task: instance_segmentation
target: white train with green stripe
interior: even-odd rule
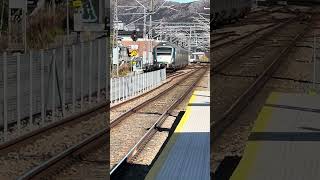
[[[176,70],[181,69],[187,66],[188,64],[188,51],[185,49],[174,44],[166,42],[162,42],[157,45],[154,49],[153,53],[154,57],[154,65],[158,68],[164,68],[164,67],[168,70]]]

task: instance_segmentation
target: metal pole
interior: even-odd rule
[[[56,85],[55,87],[56,83],[56,78],[55,74],[56,68],[56,51],[55,48],[52,52],[53,56],[52,63],[52,121],[55,121],[56,116],[55,112],[56,102],[55,104],[56,96],[55,91]]]
[[[81,113],[83,111],[84,93],[84,47],[82,42],[80,46],[81,51],[80,64],[80,69],[81,67],[80,72],[80,96],[81,94],[80,101],[80,109]]]
[[[150,42],[149,43],[149,47],[150,47],[148,55],[150,63],[153,64],[152,59],[151,53],[152,51],[152,19],[153,5],[153,1],[155,0],[151,0],[150,14],[149,29],[149,38]]]
[[[76,87],[76,82],[75,78],[76,74],[76,67],[75,69],[76,63],[76,57],[75,53],[76,53],[75,45],[73,45],[72,48],[72,113],[75,113],[76,99],[76,89],[75,85]]]
[[[7,105],[8,107],[7,100],[7,55],[6,51],[3,55],[3,127],[4,141],[8,140],[7,139],[8,131],[8,116]]]
[[[44,63],[45,60],[44,55],[44,51],[43,49],[39,52],[41,52],[41,123],[42,121],[41,125],[44,125],[45,119],[45,101],[44,86],[44,66],[45,68]]]
[[[118,24],[117,25],[116,27],[115,24],[118,23],[118,22],[118,0],[115,0],[114,9],[114,13],[113,26],[114,24],[113,28],[114,26],[113,31],[113,38],[112,49],[113,51],[114,47],[118,47],[117,41],[118,37]],[[117,69],[117,76],[119,76],[119,61],[116,66],[118,67],[116,67]]]
[[[3,22],[4,12],[5,0],[2,0],[2,7],[1,16],[1,20],[0,24],[1,22],[0,27],[0,38],[1,36],[3,26]]]
[[[97,102],[100,102],[100,93],[101,89],[100,84],[101,64],[101,58],[102,60],[101,56],[101,52],[102,54],[101,49],[101,40],[99,40],[97,41],[98,45],[98,64],[97,62],[98,66],[98,73],[97,71],[98,75],[98,82],[97,87],[98,85],[97,90]]]
[[[143,37],[145,46],[146,48],[146,15],[147,17],[146,12],[146,8],[144,8],[144,15],[143,24],[144,22],[143,31]],[[147,53],[149,52],[147,50],[146,52],[146,57],[145,58],[147,62],[146,64],[149,64],[148,57]]]
[[[92,81],[91,79],[92,75],[92,69],[93,53],[93,46],[92,41],[90,41],[89,46],[89,72],[88,70],[89,74],[89,96],[88,100],[89,102],[89,106],[91,103],[91,99],[92,89],[91,91]]]
[[[69,36],[70,32],[69,27],[69,0],[67,0],[67,41],[69,44]]]
[[[11,44],[11,21],[10,23],[11,19],[11,17],[10,6],[8,9],[8,46],[12,45]]]
[[[191,43],[192,33],[192,29],[190,26],[190,30],[189,34],[190,32],[189,39],[188,49],[189,51],[189,57],[188,57],[190,60],[191,56]]]
[[[55,15],[55,11],[56,7],[55,0],[52,0],[53,6],[53,15]]]
[[[114,28],[113,33],[114,33],[113,36],[114,36],[113,38],[112,49],[115,47],[117,47],[117,43],[118,31],[118,27],[119,26],[115,27],[115,23],[118,23],[118,0],[115,0],[114,9],[114,17],[113,22],[114,26],[113,30]]]
[[[110,102],[112,105],[113,101],[113,78],[110,78]],[[106,91],[107,93],[107,88]],[[106,94],[106,96],[107,96],[107,95]]]
[[[316,37],[314,32],[314,38],[313,53],[313,62],[314,60],[313,66],[314,64],[313,69],[313,88],[315,88],[316,74]]]
[[[24,15],[24,51],[26,54],[27,48],[27,0],[25,0],[25,7],[24,12],[25,10]]]
[[[29,94],[29,114],[30,126],[33,127],[33,100],[32,102],[33,96],[33,69],[32,65],[34,64],[32,64],[33,58],[32,51],[30,51],[29,54],[29,80],[30,78],[29,91],[30,91]]]
[[[20,57],[21,57],[20,53],[18,54],[17,55],[17,124],[18,134],[20,134],[21,124],[20,120],[21,116],[20,111],[21,110],[20,107]]]
[[[65,95],[66,91],[65,93],[66,85],[66,66],[65,68],[66,64],[66,49],[65,45],[63,45],[62,52],[62,57],[63,55],[62,60],[62,108],[61,106],[62,110],[62,113],[63,117],[64,117],[66,113],[65,110],[65,101],[66,97]]]

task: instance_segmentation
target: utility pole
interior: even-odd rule
[[[118,48],[118,41],[117,43],[118,37],[118,0],[115,0],[114,3],[115,3],[114,6],[114,11],[113,26],[114,24],[113,29],[113,38],[112,49],[117,48]],[[117,76],[119,76],[119,63],[118,61],[116,65],[117,71]],[[118,56],[118,53],[116,53],[114,54]],[[118,57],[117,58],[118,60]]]
[[[116,23],[118,23],[118,4],[118,0],[114,0],[114,11],[113,26],[114,24],[113,29],[113,41],[112,45],[113,49],[115,47],[117,47],[118,30],[118,24],[116,26]]]
[[[150,40],[149,45],[150,49],[149,47],[149,53],[148,55],[150,63],[153,64],[152,57],[152,45],[153,47],[152,38],[152,15],[154,7],[153,8],[154,4],[154,0],[151,0],[150,9],[150,14],[149,18],[150,16],[149,29],[149,42]]]
[[[192,33],[192,29],[190,26],[189,37],[189,42],[188,46],[189,56],[189,60],[191,57],[191,45]]]
[[[143,19],[143,36],[144,44],[145,44],[147,39],[146,32],[146,15],[147,17],[146,12],[146,8],[144,8]],[[149,65],[148,54],[147,56],[148,51],[146,51],[146,47],[145,45],[143,52],[144,50],[143,55],[144,56],[146,56],[142,58],[145,59],[146,62],[142,62],[145,63],[148,65]]]
[[[144,14],[143,23],[144,21],[143,30],[143,35],[144,41],[146,41],[146,37],[147,39],[146,34],[146,15],[147,17],[146,13],[146,9],[144,7],[144,12],[143,16]]]

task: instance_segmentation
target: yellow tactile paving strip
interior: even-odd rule
[[[180,145],[186,145],[181,141],[186,141],[186,136],[193,138],[199,138],[200,135],[203,140],[203,135],[208,136],[208,143],[209,141],[209,131],[202,134],[201,129],[198,133],[197,127],[190,129],[190,122],[191,124],[190,118],[194,119],[195,115],[191,113],[193,113],[200,109],[210,109],[210,105],[205,103],[209,103],[210,99],[209,92],[203,93],[203,91],[195,91],[189,101],[189,104],[184,115],[180,121],[178,125],[164,149],[146,177],[146,179],[150,180],[159,179],[159,172],[161,171],[163,175],[172,179],[176,179],[177,175],[170,176],[170,173],[162,169],[164,165],[171,165],[170,161],[174,161],[167,158],[170,156],[171,158],[177,151],[177,149],[181,148]],[[201,146],[203,141],[200,141],[200,144],[190,144],[194,142],[191,140],[185,144],[189,144],[189,149],[196,147],[193,151],[194,155],[202,154],[207,151],[202,151]],[[208,123],[208,129],[210,129],[209,125],[210,123],[210,113],[211,112],[207,113]],[[209,158],[208,159],[208,176],[210,175]],[[201,115],[197,115],[199,122],[197,122],[201,124]],[[208,144],[208,158],[210,154],[209,143]],[[199,126],[198,128],[203,129],[203,126]],[[186,170],[181,170],[180,174],[182,173]],[[180,179],[184,176],[181,174],[181,177],[177,177]],[[191,162],[184,161],[186,164]],[[181,165],[181,169],[182,167],[188,165]],[[183,148],[188,149],[188,146]],[[206,113],[205,111],[202,112]]]

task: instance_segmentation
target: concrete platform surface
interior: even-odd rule
[[[168,142],[148,174],[145,179],[152,180],[156,179],[159,180],[194,180],[198,179],[205,180],[210,180],[210,91],[195,91],[190,100],[186,111]]]
[[[257,119],[249,137],[244,154],[239,164],[233,174],[230,180],[316,180],[320,179],[320,96],[313,96],[301,94],[272,93],[261,111]]]

